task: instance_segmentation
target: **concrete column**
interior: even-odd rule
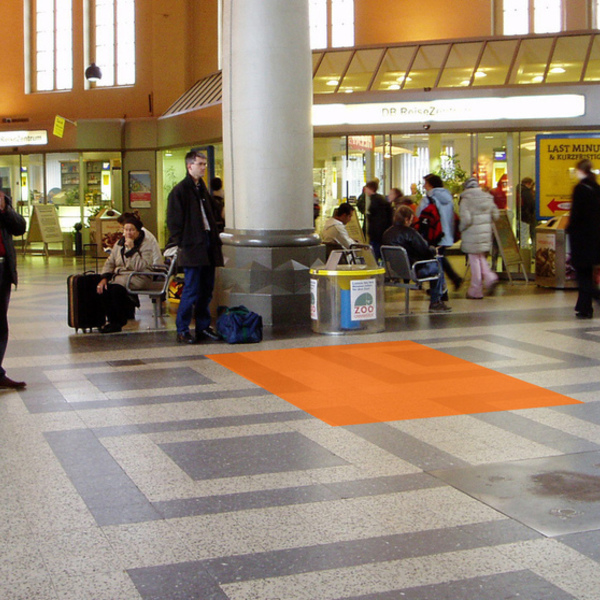
[[[313,135],[311,119],[312,99],[312,61],[309,40],[308,0],[225,0],[223,19],[223,136],[226,206],[226,230],[222,235],[226,265],[222,273],[223,287],[229,290],[228,304],[242,303],[261,314],[267,324],[274,325],[309,320],[309,287],[308,268],[322,253],[313,225],[313,191],[312,187]]]

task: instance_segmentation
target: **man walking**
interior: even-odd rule
[[[177,339],[179,343],[195,344],[206,339],[218,340],[220,336],[210,327],[211,319],[209,307],[213,292],[215,277],[215,267],[223,265],[220,240],[211,197],[203,179],[207,165],[207,157],[202,153],[191,150],[185,157],[187,173],[186,177],[174,187],[168,197],[167,218],[167,225],[171,235],[170,242],[178,246],[178,263],[184,270],[184,286],[176,319]],[[195,320],[195,336],[189,331],[193,312]]]
[[[3,359],[6,351],[9,333],[7,315],[12,285],[17,285],[16,253],[13,242],[13,236],[22,236],[26,230],[26,223],[24,218],[13,209],[10,199],[0,190],[0,388],[23,389],[27,384],[23,381],[15,381],[6,376],[6,372],[2,365]]]

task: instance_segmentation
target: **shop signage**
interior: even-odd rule
[[[27,145],[44,145],[48,144],[48,136],[46,130],[37,130],[33,131],[0,131],[0,147],[15,147]]]
[[[357,321],[372,320],[376,319],[377,314],[376,305],[376,280],[373,278],[371,279],[351,280],[350,285],[351,315],[351,321]]]
[[[63,243],[63,234],[61,230],[56,207],[51,204],[41,204],[33,206],[33,212],[31,216],[26,240],[26,244],[34,242],[43,242],[44,244],[53,243]]]
[[[375,148],[374,140],[374,136],[348,136],[348,149],[351,150],[367,151],[371,151]]]
[[[546,95],[497,98],[461,98],[446,100],[435,100],[424,102],[398,102],[351,104],[319,104],[313,106],[313,126],[350,125],[392,124],[437,122],[517,120],[526,119],[552,119],[581,117],[585,114],[585,96],[577,94],[564,94],[562,95]]]
[[[547,219],[570,212],[573,189],[577,182],[575,174],[575,167],[578,161],[585,158],[590,159],[596,168],[600,168],[600,137],[593,134],[541,134],[536,136],[536,189],[538,213],[538,219]]]

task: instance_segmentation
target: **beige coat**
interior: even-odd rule
[[[122,238],[114,245],[110,254],[102,270],[102,276],[106,276],[111,283],[116,283],[125,287],[129,274],[134,271],[150,271],[153,263],[153,250],[151,241],[144,236],[140,244],[136,244],[133,249],[124,253],[124,238]],[[151,277],[143,276],[133,276],[131,283],[131,289],[140,289],[148,286],[151,281]]]

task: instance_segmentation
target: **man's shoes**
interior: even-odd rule
[[[189,331],[188,331],[184,333],[178,333],[177,336],[177,342],[179,343],[190,344],[196,344],[197,342],[195,338],[193,337]]]
[[[592,319],[593,317],[593,312],[577,312],[576,314],[576,318],[581,319]]]
[[[100,328],[100,333],[105,334],[121,332],[122,330],[122,326],[117,324],[111,323],[109,323]]]
[[[452,311],[452,308],[447,305],[442,301],[440,299],[440,301],[433,303],[430,304],[429,308],[429,312],[432,313],[447,313]]]
[[[213,341],[219,341],[222,337],[210,326],[200,331],[196,330],[196,341],[199,342],[205,339],[209,339]]]
[[[14,381],[5,375],[0,378],[0,388],[15,389],[24,389],[26,386],[26,382],[22,381]]]

